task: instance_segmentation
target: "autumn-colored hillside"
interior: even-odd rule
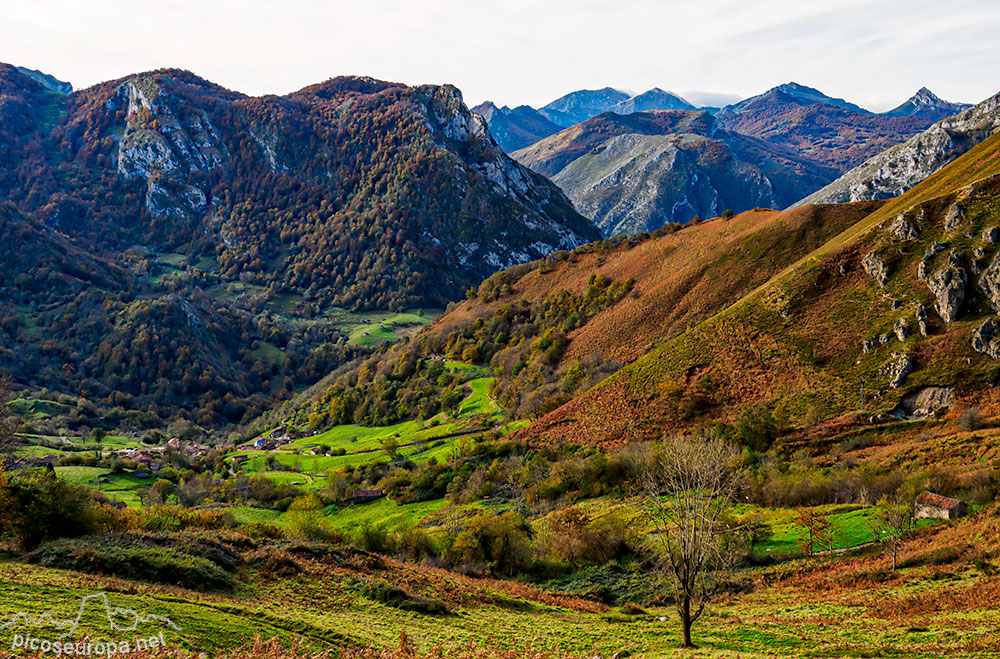
[[[335,78],[284,96],[248,97],[175,68],[137,74],[67,94],[54,93],[14,67],[0,63],[0,255],[0,371],[11,374],[19,391],[70,397],[88,411],[98,406],[108,429],[127,418],[130,429],[165,427],[181,417],[207,428],[246,422],[350,360],[359,344],[366,349],[395,336],[385,327],[353,337],[337,320],[353,312],[407,312],[423,321],[494,271],[598,239],[600,235],[553,184],[511,160],[496,146],[482,118],[466,109],[458,90],[448,85],[412,87],[360,77]]]
[[[884,204],[878,201],[839,205],[813,206],[787,212],[758,209],[742,213],[729,219],[717,218],[637,243],[624,243],[610,250],[578,251],[552,268],[535,268],[515,280],[506,294],[486,301],[479,297],[461,304],[430,328],[430,333],[446,333],[491,315],[497,307],[522,299],[540,300],[563,289],[581,293],[586,290],[589,277],[596,272],[615,281],[634,279],[633,293],[570,334],[571,342],[563,360],[571,360],[598,353],[620,361],[631,361],[643,355],[657,340],[672,337],[711,315],[768,280],[772,276]]]
[[[756,409],[773,409],[792,427],[808,426],[855,410],[869,416],[891,413],[905,397],[908,401],[897,412],[909,415],[914,397],[930,386],[945,387],[957,404],[992,403],[990,386],[1000,373],[996,343],[998,300],[994,283],[1000,261],[996,254],[1000,204],[1000,138],[991,138],[905,195],[886,204],[741,299],[736,297],[719,313],[650,351],[606,381],[522,431],[525,439],[608,444],[632,436],[656,436],[665,428],[697,425],[716,420],[732,420]]]

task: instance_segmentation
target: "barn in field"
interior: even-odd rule
[[[916,498],[914,504],[914,519],[954,519],[966,515],[968,511],[967,505],[959,500],[925,491]]]

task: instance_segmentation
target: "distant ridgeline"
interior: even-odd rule
[[[723,108],[698,108],[672,93],[655,88],[633,97],[612,88],[575,91],[537,110],[524,106],[509,110],[486,102],[475,109],[486,118],[499,143],[520,162],[549,177],[565,191],[580,212],[594,220],[606,236],[652,231],[668,223],[720,216],[728,210],[739,212],[757,207],[784,208],[831,182],[850,168],[921,131],[934,122],[966,110],[967,105],[943,101],[925,88],[895,109],[880,115],[803,85],[789,83]],[[871,198],[858,195],[851,200]]]

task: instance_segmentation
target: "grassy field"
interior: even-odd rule
[[[354,467],[388,459],[387,443],[396,443],[398,455],[416,462],[425,462],[431,458],[446,459],[453,453],[462,433],[501,423],[500,408],[488,393],[493,378],[479,377],[468,382],[469,394],[461,403],[453,418],[440,414],[429,420],[412,420],[388,426],[369,427],[351,424],[334,427],[314,436],[298,439],[274,451],[238,450],[227,456],[247,459],[242,468],[245,473],[259,473],[269,471],[267,464],[269,458],[286,467],[314,476],[318,476],[350,466]],[[344,451],[344,455],[314,455],[314,449],[323,445],[334,451]],[[475,368],[456,362],[451,362],[451,368]]]
[[[74,616],[83,596],[105,592],[111,605],[169,617],[179,630],[164,630],[169,645],[206,652],[245,644],[257,635],[298,642],[306,649],[322,649],[346,642],[379,648],[398,647],[401,634],[423,652],[439,644],[441,657],[473,644],[512,649],[525,647],[578,657],[610,656],[625,651],[635,657],[886,657],[995,656],[1000,616],[993,597],[1000,589],[1000,577],[973,553],[934,563],[925,559],[937,547],[961,544],[961,539],[989,535],[998,527],[995,509],[977,517],[924,530],[903,548],[904,567],[894,573],[887,569],[887,558],[878,552],[801,559],[774,567],[743,570],[736,575],[746,586],[740,591],[716,600],[693,630],[698,649],[678,650],[679,626],[671,606],[645,606],[643,612],[627,615],[620,608],[539,589],[527,584],[471,578],[425,566],[407,565],[391,559],[337,550],[327,559],[295,558],[299,574],[282,578],[247,567],[235,592],[228,594],[203,593],[0,561],[0,621],[22,612],[37,616],[48,611],[59,618]],[[378,583],[404,589],[406,596],[432,598],[447,608],[446,614],[422,613],[393,606],[375,596]],[[107,623],[99,606],[85,609],[80,633],[106,634]],[[349,507],[337,513],[363,524],[357,512]],[[357,508],[383,517],[392,511],[371,506]],[[240,515],[268,521],[262,512],[241,510]],[[991,536],[982,549],[995,549],[996,538]]]
[[[10,408],[12,413],[27,420],[34,421],[42,420],[62,415],[68,412],[70,408],[69,406],[55,401],[46,400],[17,398],[10,402]]]
[[[340,508],[333,506],[327,509],[326,520],[333,528],[343,531],[351,532],[366,526],[378,527],[391,531],[404,530],[421,526],[428,516],[440,511],[448,506],[443,499],[404,505],[398,504],[384,498],[372,502]]]
[[[858,505],[829,505],[815,507],[811,509],[823,515],[830,524],[832,547],[823,547],[835,549],[854,547],[872,541],[872,525],[875,518],[876,509],[872,507],[863,508]],[[768,509],[751,506],[741,506],[735,511],[742,514],[757,512],[764,515],[771,534],[757,549],[758,553],[782,556],[792,555],[801,553],[799,543],[807,529],[797,524],[798,511],[794,509]]]
[[[114,474],[103,468],[97,467],[75,466],[60,466],[55,468],[57,475],[72,482],[87,485],[102,492],[112,501],[120,501],[131,507],[140,507],[141,503],[136,491],[150,486],[156,482],[156,478],[138,478],[129,474]]]
[[[334,324],[348,339],[348,344],[362,346],[375,345],[383,341],[393,342],[410,332],[431,322],[439,314],[441,310],[429,310],[415,309],[404,312],[363,312],[355,313],[335,307],[324,314],[324,319]]]

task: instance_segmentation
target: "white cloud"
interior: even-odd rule
[[[488,98],[503,104],[543,104],[572,89],[611,86],[641,90],[649,88],[710,90],[748,96],[790,79],[879,110],[896,105],[924,84],[947,99],[977,101],[1000,90],[1000,3],[990,0],[756,0],[752,2],[725,0],[492,0],[266,0],[163,0],[157,3],[110,0],[6,0],[0,29],[0,61],[41,69],[80,87],[143,70],[169,66],[186,68],[227,87],[252,94],[284,93],[338,74],[361,74],[410,83],[455,83],[472,103]]]

